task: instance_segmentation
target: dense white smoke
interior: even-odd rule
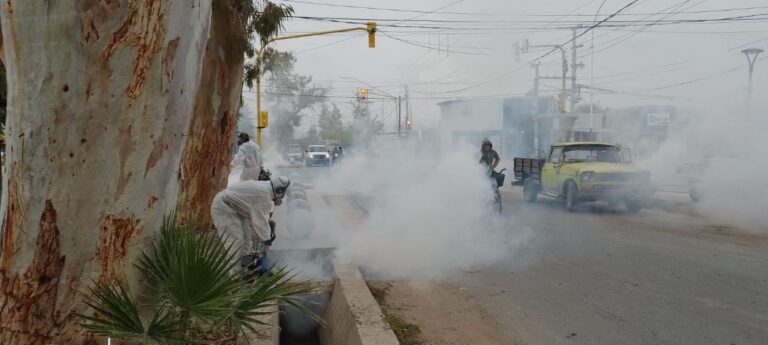
[[[688,127],[681,129],[681,133],[673,133],[657,154],[641,164],[652,170],[655,179],[660,185],[661,190],[672,184],[682,184],[685,191],[692,187],[700,194],[700,202],[693,204],[693,209],[700,214],[721,225],[737,226],[751,232],[768,232],[768,151],[764,147],[765,130],[768,125],[767,112],[756,109],[751,116],[745,115],[743,111],[712,110],[707,113],[698,113]]]
[[[399,155],[369,159],[362,155],[351,158],[333,173],[329,183],[318,184],[319,192],[324,194],[351,195],[365,200],[370,214],[360,227],[338,238],[336,255],[340,260],[355,263],[369,274],[391,279],[432,280],[446,279],[465,270],[477,268],[497,262],[509,255],[514,246],[522,240],[502,218],[492,214],[491,207],[493,192],[490,181],[478,164],[475,153],[478,148],[464,147],[432,160],[428,160]]]

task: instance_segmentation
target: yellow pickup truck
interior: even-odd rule
[[[624,202],[629,212],[639,212],[642,208],[645,199],[653,193],[653,188],[650,182],[650,172],[641,170],[632,165],[629,150],[623,150],[619,145],[595,142],[570,142],[551,146],[547,159],[515,158],[514,163],[515,178],[523,185],[525,199],[529,202],[536,202],[539,193],[563,200],[567,210],[573,211],[577,203],[604,200],[612,202]]]

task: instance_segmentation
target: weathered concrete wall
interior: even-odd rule
[[[384,319],[382,312],[367,286],[359,270],[355,267],[334,262],[333,264],[336,280],[325,317],[327,326],[321,330],[320,338],[323,345],[337,345],[341,344],[354,345],[400,345],[394,333]]]
[[[280,328],[278,306],[275,305],[268,308],[269,314],[259,317],[259,319],[268,325],[258,329],[262,332],[259,334],[250,334],[247,339],[241,339],[241,344],[243,345],[247,344],[252,345],[280,345]]]

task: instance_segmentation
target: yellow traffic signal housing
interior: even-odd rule
[[[365,88],[361,88],[360,91],[360,99],[362,100],[366,100],[367,98],[367,89]]]
[[[268,112],[266,111],[260,111],[258,115],[258,128],[264,128],[268,127]]]
[[[369,48],[375,48],[375,41],[376,23],[374,22],[368,22],[367,25],[368,38],[368,42]]]

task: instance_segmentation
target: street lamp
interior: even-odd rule
[[[757,59],[758,55],[765,51],[758,48],[749,48],[741,51],[746,56],[749,66],[749,86],[748,90],[747,111],[747,115],[751,115],[752,96],[753,84],[753,77],[754,65]]]

